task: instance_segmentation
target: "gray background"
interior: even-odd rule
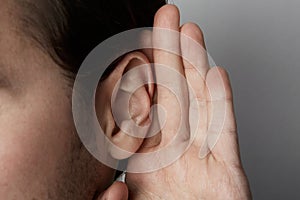
[[[300,108],[299,104],[300,100],[300,68],[299,64],[300,50],[300,0],[176,0],[172,2],[179,6],[182,13],[182,22],[194,21],[200,25],[205,34],[208,50],[218,65],[223,66],[229,71],[231,78],[234,92],[236,113],[239,131],[239,137],[243,163],[249,179],[254,199],[281,199],[300,199]]]

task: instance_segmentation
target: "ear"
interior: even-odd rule
[[[150,123],[150,113],[154,89],[152,68],[147,57],[143,54],[139,52],[131,52],[124,57],[117,65],[110,75],[103,81],[99,85],[96,95],[96,108],[100,125],[111,142],[109,149],[111,156],[116,159],[124,159],[128,158],[136,152],[142,144],[147,134]]]

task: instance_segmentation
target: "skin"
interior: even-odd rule
[[[68,87],[69,83],[60,67],[55,64],[48,55],[43,52],[29,39],[24,37],[13,14],[14,8],[11,1],[1,0],[0,15],[0,156],[0,196],[4,199],[22,199],[26,200],[41,199],[128,199],[128,189],[123,183],[116,183],[104,191],[111,183],[114,175],[114,171],[95,160],[82,145],[77,136],[72,117],[71,98],[72,90]],[[154,51],[151,58],[152,53],[143,52],[155,62],[167,64],[184,75],[202,98],[203,94],[196,86],[199,81],[203,83],[210,81],[214,85],[214,76],[220,73],[226,86],[226,93],[222,95],[226,98],[229,114],[226,118],[226,127],[218,144],[208,157],[201,160],[197,157],[200,143],[204,139],[199,137],[189,150],[177,161],[168,167],[152,173],[138,174],[128,174],[127,181],[131,199],[245,199],[250,198],[248,183],[240,163],[231,97],[231,92],[228,78],[225,72],[220,68],[209,69],[204,67],[203,71],[207,70],[204,82],[196,77],[191,77],[192,72],[182,60],[166,53]],[[196,33],[202,33],[197,26],[189,24],[179,29],[179,12],[174,6],[166,6],[157,13],[154,26],[168,28],[184,32],[204,46],[203,36]],[[172,113],[176,116],[177,108],[168,106],[174,105],[174,99],[162,88],[157,88],[158,102],[166,106],[168,112]],[[144,141],[146,145],[142,145],[139,151],[148,152],[159,148],[164,144],[155,138],[154,142]],[[173,123],[169,122],[161,131],[161,136],[167,141],[173,136],[170,132]],[[112,124],[110,118],[104,118],[104,124]],[[109,92],[100,87],[98,93]],[[130,140],[130,144],[136,144],[135,140]],[[142,89],[141,94],[148,92]],[[179,120],[174,118],[169,121]],[[109,112],[108,106],[105,112]],[[136,109],[139,115],[140,109]],[[206,187],[198,187],[202,184]],[[140,139],[137,144],[141,145]],[[169,41],[177,43],[180,41]]]
[[[177,99],[169,90],[157,84],[155,90],[157,95],[152,95],[152,91],[148,91],[148,101],[161,105],[165,110],[168,116],[164,125],[156,136],[144,140],[138,151],[140,153],[148,153],[161,149],[175,137],[177,127],[182,116],[184,120],[188,119],[189,106],[196,101],[198,114],[201,119],[199,126],[196,130],[196,135],[189,148],[178,160],[166,167],[153,172],[145,173],[127,173],[126,181],[129,191],[129,199],[139,200],[184,199],[198,200],[203,199],[229,200],[252,199],[248,182],[240,158],[236,125],[232,99],[232,93],[228,75],[224,69],[220,67],[209,68],[206,51],[196,50],[182,39],[168,35],[163,37],[163,45],[170,46],[181,51],[183,55],[192,54],[194,65],[173,54],[161,50],[143,51],[150,61],[156,64],[163,64],[169,66],[184,76],[191,88],[187,89],[185,84],[176,79],[172,80],[172,84],[181,89],[178,98],[182,97],[183,114],[181,112]],[[154,22],[154,27],[164,28],[177,31],[191,38],[205,49],[205,44],[201,29],[196,24],[188,23],[179,27],[180,16],[178,8],[172,5],[166,5],[157,12]],[[212,123],[217,125],[212,130],[223,124],[220,136],[215,146],[213,142],[214,134],[209,125],[212,114],[217,120]],[[103,83],[110,94],[114,84],[113,80],[121,77],[114,73]],[[208,137],[207,156],[199,158],[199,151]],[[182,134],[182,141],[189,140],[192,134],[188,125]],[[213,108],[223,104],[226,110],[224,121],[222,119],[222,112],[214,112]],[[141,161],[134,156],[129,159],[129,167],[138,165]],[[146,34],[154,42],[158,39],[156,35]],[[147,162],[147,166],[158,161],[159,157]],[[195,99],[188,95],[188,90],[195,92]],[[121,148],[130,151],[126,146],[116,144]],[[126,144],[127,139],[123,138],[122,143]],[[156,65],[154,73],[160,66]],[[145,116],[147,109],[141,113]],[[113,124],[112,118],[107,120]],[[143,110],[143,106],[139,105],[140,110]],[[195,63],[200,70],[196,70]],[[160,113],[155,116],[160,118]],[[140,114],[132,114],[133,117]],[[145,100],[136,102],[145,102]]]
[[[23,36],[13,12],[14,8],[11,1],[1,0],[0,13],[0,136],[0,198],[9,200],[20,199],[28,200],[37,199],[92,199],[95,194],[105,189],[112,181],[114,172],[97,161],[87,152],[78,139],[73,122],[71,108],[71,89],[67,87],[68,81],[60,68],[52,60],[27,38]]]
[[[169,166],[154,172],[138,174],[129,173],[126,180],[130,191],[130,199],[221,199],[251,199],[251,196],[247,179],[240,160],[236,126],[232,100],[232,95],[229,78],[225,70],[219,67],[215,67],[210,69],[206,58],[205,51],[201,52],[197,52],[195,59],[201,73],[196,72],[195,66],[187,62],[180,57],[161,50],[153,50],[153,62],[167,65],[185,76],[192,89],[195,93],[197,99],[189,99],[183,88],[181,95],[185,98],[185,102],[198,101],[199,114],[202,119],[196,133],[196,137],[191,146],[178,160]],[[177,100],[166,88],[157,86],[157,102],[165,108],[169,117],[161,131],[161,140],[157,144],[140,149],[141,152],[150,152],[162,148],[174,135],[174,128],[180,121],[180,116],[184,115],[176,106]],[[205,48],[204,38],[201,30],[196,24],[189,23],[179,27],[180,15],[178,9],[172,5],[167,5],[160,9],[157,13],[155,17],[154,27],[165,28],[178,31],[188,36],[196,41]],[[199,159],[199,150],[209,132],[207,129],[209,126],[209,116],[213,115],[212,107],[217,106],[220,101],[225,103],[226,112],[224,125],[218,142],[205,158]],[[188,46],[178,39],[170,37],[165,37],[165,42],[176,47],[180,45],[182,54],[190,53]],[[180,88],[186,87],[180,84],[179,80],[174,80],[174,83]],[[190,136],[189,129],[184,134]],[[189,110],[188,107],[184,110]],[[153,39],[155,42],[155,35]]]

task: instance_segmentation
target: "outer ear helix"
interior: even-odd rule
[[[153,77],[150,63],[145,55],[139,52],[132,52],[123,58],[123,60],[118,64],[116,74],[118,80],[114,88],[111,100],[111,109],[115,123],[119,128],[115,134],[111,135],[110,139],[112,143],[110,146],[109,151],[112,157],[116,159],[124,159],[128,158],[138,151],[147,135],[147,132],[150,126],[150,113],[152,101],[152,97],[154,92]]]

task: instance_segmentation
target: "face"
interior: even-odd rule
[[[32,42],[23,35],[14,16],[14,9],[9,0],[1,0],[0,13],[0,136],[0,199],[92,199],[95,192],[103,190],[111,181],[113,174],[111,170],[97,162],[83,147],[77,136],[72,117],[71,102],[71,91],[68,81],[64,76],[62,70],[42,51]]]

